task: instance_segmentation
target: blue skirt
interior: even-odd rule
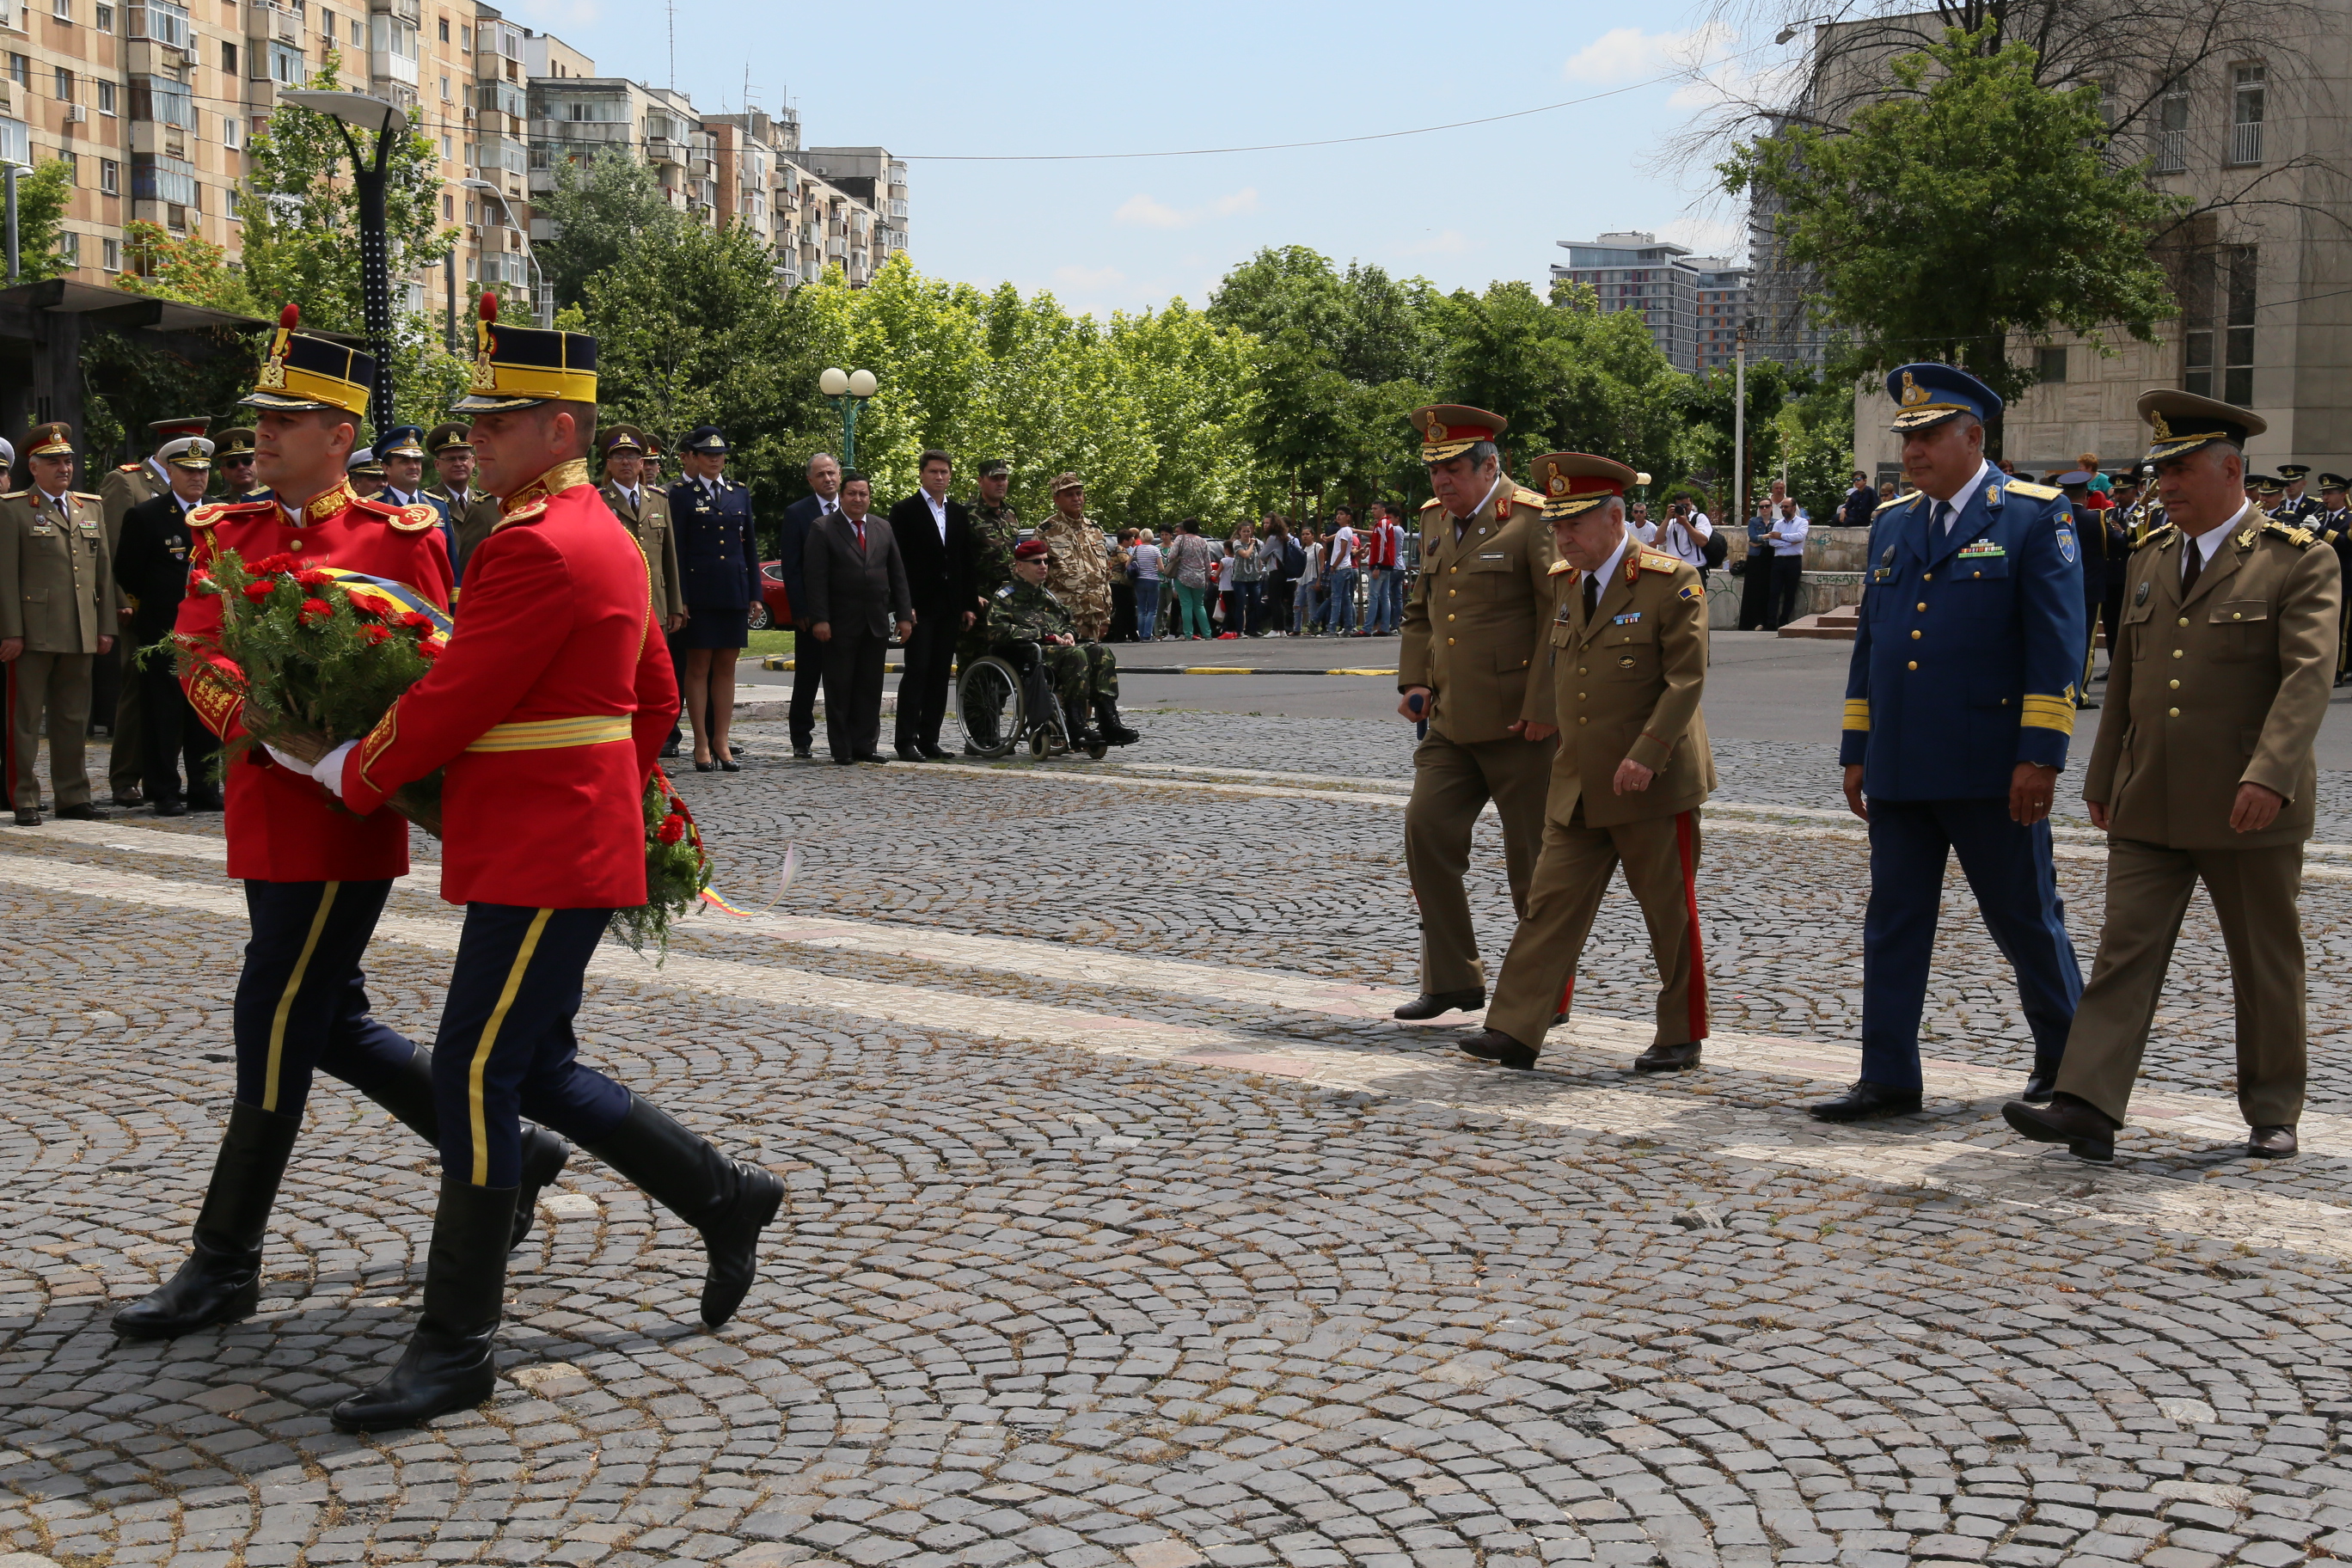
[[[705,608],[689,606],[687,623],[672,637],[672,647],[682,649],[744,648],[748,646],[747,608]]]

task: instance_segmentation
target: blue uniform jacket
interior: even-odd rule
[[[1874,518],[1860,625],[1850,668],[1841,747],[1841,763],[1864,766],[1864,795],[1887,801],[2006,797],[2018,763],[2063,768],[2074,718],[2074,685],[2082,671],[2085,628],[2081,548],[2063,491],[1994,473],[1979,489],[1948,531],[1931,539],[1933,500],[1916,492],[1885,504]]]
[[[678,481],[667,492],[683,584],[683,598],[689,609],[742,609],[759,595],[759,565],[749,489],[721,476],[714,496],[691,479]]]

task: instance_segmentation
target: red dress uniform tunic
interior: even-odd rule
[[[344,799],[358,812],[374,812],[390,792],[445,766],[443,898],[541,909],[622,909],[645,902],[644,790],[679,703],[667,646],[653,622],[647,569],[636,543],[588,482],[585,463],[567,462],[509,498],[501,521],[467,559],[462,611],[446,649],[425,678],[405,693],[349,759],[341,780]]]
[[[205,566],[221,551],[234,549],[248,565],[281,552],[315,565],[337,567],[400,583],[445,608],[450,601],[451,569],[434,509],[365,501],[341,483],[304,506],[298,524],[273,499],[206,504],[191,510],[191,571]],[[364,819],[339,807],[311,779],[279,767],[258,747],[227,765],[226,800],[229,877],[276,882],[379,880],[404,875],[409,868],[407,824],[393,816]],[[243,734],[242,701],[221,679],[201,669],[183,682],[197,716],[226,742]],[[174,631],[206,654],[208,663],[234,676],[239,672],[217,648],[223,610],[216,594],[190,594],[181,602]]]

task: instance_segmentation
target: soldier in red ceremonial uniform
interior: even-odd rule
[[[118,1334],[161,1339],[246,1316],[256,1305],[266,1227],[316,1069],[350,1083],[430,1142],[440,1139],[429,1053],[371,1016],[360,963],[394,879],[408,870],[406,823],[389,813],[362,819],[339,807],[312,781],[255,748],[227,766],[228,874],[244,881],[252,931],[234,1004],[237,1093],[186,1262],[164,1286],[114,1316]],[[436,510],[363,502],[346,486],[343,468],[374,378],[371,356],[292,331],[299,315],[289,304],[248,405],[258,410],[257,469],[274,495],[200,506],[189,513],[192,571],[230,549],[249,563],[279,554],[405,584],[434,603],[447,604],[451,574]],[[181,601],[175,634],[209,655],[209,666],[184,682],[194,712],[225,743],[245,734],[234,667],[218,650],[219,599],[198,591]],[[532,1195],[560,1171],[569,1152],[562,1141],[530,1129],[520,1180]],[[499,1242],[520,1242],[533,1210],[524,1204]]]
[[[334,1407],[334,1424],[347,1431],[403,1428],[490,1397],[507,1248],[521,1167],[517,1117],[526,1112],[577,1142],[700,1231],[709,1260],[699,1310],[712,1328],[730,1319],[752,1283],[760,1232],[780,1212],[783,1184],[769,1171],[733,1160],[577,1058],[572,1021],[583,999],[584,971],[614,912],[646,900],[644,790],[679,701],[639,547],[592,486],[585,459],[595,415],[594,340],[585,334],[496,324],[496,296],[486,293],[473,392],[452,411],[469,416],[484,487],[503,498],[501,521],[467,558],[463,615],[444,655],[362,742],[328,753],[314,775],[356,812],[376,815],[391,791],[443,768],[444,898],[467,910],[434,1056],[444,1173],[418,1325],[398,1365],[378,1384]]]

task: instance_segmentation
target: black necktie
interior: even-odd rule
[[[1582,602],[1584,621],[1589,626],[1595,616],[1600,585],[1598,576],[1588,574],[1583,585]]]
[[[1934,514],[1937,534],[1939,536],[1949,530],[1954,514],[1954,510],[1948,500],[1937,502]]]
[[[2201,572],[2204,557],[2198,541],[2191,539],[2184,541],[2184,552],[2185,559],[2181,591],[2184,600],[2194,586]]]

